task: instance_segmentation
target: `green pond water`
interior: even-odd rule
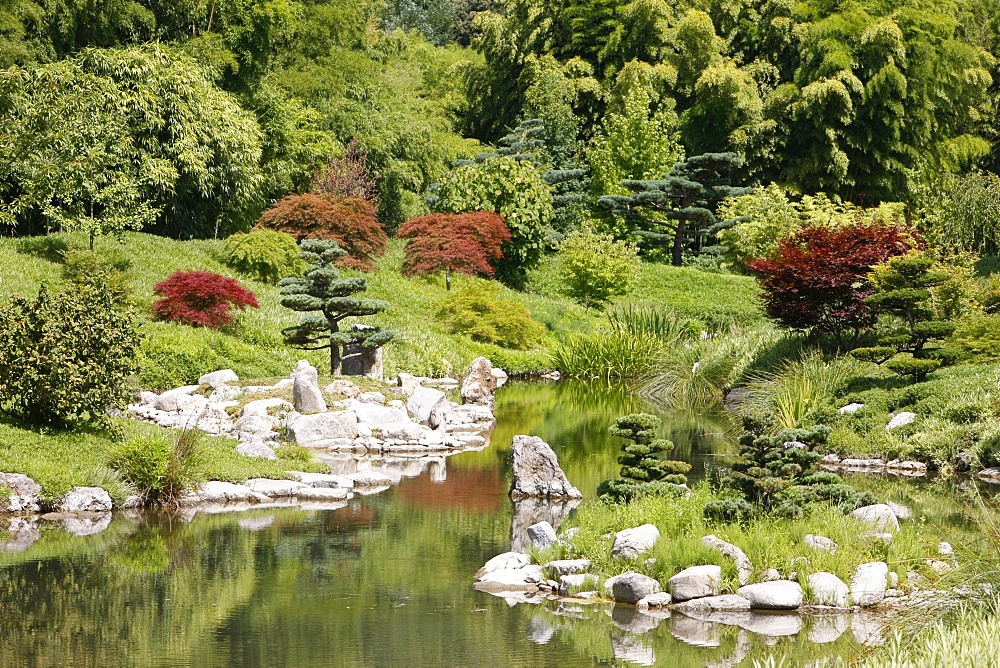
[[[517,604],[472,589],[472,575],[487,559],[510,548],[512,522],[523,522],[508,497],[510,438],[521,433],[539,435],[554,447],[568,476],[590,498],[600,480],[616,475],[617,444],[607,434],[607,425],[616,415],[653,408],[624,392],[572,383],[533,385],[513,383],[498,392],[498,425],[486,449],[430,460],[384,460],[373,463],[401,481],[377,495],[358,496],[336,510],[270,509],[189,517],[133,513],[87,528],[93,535],[73,536],[62,527],[70,520],[48,519],[9,534],[0,554],[0,666],[225,666],[410,666],[736,665],[774,654],[792,657],[792,666],[835,654],[851,656],[879,624],[871,618],[744,615],[730,624],[678,615],[657,619],[623,606],[566,604],[556,601]],[[676,447],[674,456],[694,463],[693,479],[713,466],[714,456],[733,449],[721,417],[661,413]],[[364,464],[349,458],[332,462],[345,470]],[[903,498],[913,485],[894,482]]]

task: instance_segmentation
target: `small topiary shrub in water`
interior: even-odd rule
[[[740,440],[740,455],[733,463],[729,473],[721,479],[721,485],[740,495],[741,499],[710,502],[703,511],[706,517],[719,521],[743,521],[756,514],[795,519],[804,516],[811,504],[830,503],[849,509],[875,502],[869,493],[860,493],[842,482],[841,478],[833,473],[817,471],[815,467],[823,455],[815,449],[824,445],[831,431],[829,427],[818,425],[807,429],[787,429],[774,436],[760,435],[748,432]]]
[[[598,495],[606,501],[615,502],[628,501],[643,493],[663,493],[682,494],[686,489],[686,473],[692,468],[685,462],[664,459],[658,455],[672,450],[674,446],[670,440],[656,438],[656,433],[663,422],[657,416],[643,413],[620,416],[609,429],[610,434],[628,439],[622,448],[624,454],[619,457],[621,479],[604,481],[598,486]]]
[[[17,298],[8,306],[0,309],[0,410],[31,423],[61,426],[80,421],[104,421],[107,409],[123,407],[130,395],[129,381],[136,369],[136,353],[139,337],[128,310],[122,307],[108,287],[93,284],[73,286],[55,294],[43,286],[34,301]]]
[[[234,309],[238,310],[248,306],[259,308],[255,295],[233,279],[205,271],[179,271],[154,286],[154,292],[162,298],[153,303],[154,315],[159,319],[197,326],[219,328],[232,322]]]
[[[256,229],[246,233],[238,233],[226,238],[223,247],[223,259],[225,263],[240,272],[268,284],[276,284],[282,277],[298,273],[303,269],[303,263],[299,257],[299,249],[294,237],[288,233],[265,229]]]

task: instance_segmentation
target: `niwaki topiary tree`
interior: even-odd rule
[[[386,310],[390,306],[386,301],[360,298],[353,296],[368,289],[365,278],[341,278],[333,265],[346,253],[334,241],[307,239],[300,243],[300,258],[312,266],[300,277],[291,277],[280,280],[283,307],[310,314],[302,317],[299,324],[282,330],[287,344],[306,350],[330,349],[331,374],[341,375],[342,349],[350,344],[355,343],[366,349],[373,350],[383,345],[393,337],[393,332],[374,327],[341,332],[340,323],[347,318],[373,315]]]
[[[604,501],[615,502],[628,501],[643,493],[663,493],[682,494],[686,488],[686,474],[692,466],[684,462],[664,459],[657,455],[673,450],[674,445],[670,440],[656,438],[656,433],[662,423],[661,419],[651,414],[639,413],[619,417],[609,429],[610,434],[629,440],[622,447],[624,454],[619,457],[621,479],[603,481],[598,488],[598,494]]]
[[[939,346],[926,347],[949,336],[957,329],[955,323],[938,318],[933,307],[932,289],[950,280],[948,271],[934,269],[934,259],[925,253],[910,253],[874,267],[870,277],[876,291],[865,299],[866,304],[880,315],[894,316],[899,325],[879,338],[879,346],[854,349],[850,354],[856,358],[885,366],[899,375],[910,376],[917,382],[925,380],[927,375],[946,363],[955,361],[959,355],[958,351]]]
[[[721,480],[722,485],[739,493],[743,498],[721,499],[712,501],[705,505],[704,513],[706,517],[721,521],[734,521],[748,519],[752,514],[769,515],[790,518],[802,518],[810,505],[820,503],[838,504],[848,509],[875,502],[869,493],[861,493],[844,483],[837,474],[815,470],[823,455],[815,449],[824,445],[831,429],[823,424],[806,429],[786,429],[775,435],[759,435],[749,432],[740,437],[740,455],[733,463],[728,473]]]

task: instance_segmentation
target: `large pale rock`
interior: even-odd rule
[[[324,389],[325,393],[341,395],[348,399],[359,399],[362,394],[362,390],[356,385],[349,381],[340,379],[334,381]]]
[[[838,409],[838,413],[843,414],[853,414],[857,412],[863,408],[864,404],[855,402],[842,407]]]
[[[349,490],[345,488],[324,488],[307,486],[297,490],[295,495],[299,501],[342,501],[348,498],[351,494]]]
[[[350,489],[354,487],[354,481],[351,477],[344,475],[323,474],[297,471],[287,471],[293,478],[310,486],[316,488],[341,488]]]
[[[444,421],[448,427],[449,431],[465,430],[478,432],[487,431],[495,425],[496,419],[490,407],[473,404],[458,406],[449,403],[448,408],[444,415]]]
[[[497,569],[486,574],[473,586],[478,590],[490,592],[515,591],[537,591],[538,586],[543,580],[542,570],[540,566],[534,565],[529,565],[518,569]]]
[[[278,455],[273,448],[263,441],[255,441],[244,442],[236,446],[236,453],[242,457],[247,457],[251,459],[267,459],[274,461],[278,459]]]
[[[615,535],[611,553],[614,556],[624,558],[635,558],[652,548],[660,538],[660,532],[654,524],[647,524],[617,532]]]
[[[530,564],[530,558],[525,554],[517,552],[508,552],[497,555],[489,560],[476,572],[475,576],[477,580],[492,572],[499,570],[518,570]]]
[[[249,402],[241,409],[240,417],[250,417],[254,416],[265,417],[281,414],[293,410],[293,405],[281,398],[277,397],[262,399]]]
[[[262,494],[255,492],[246,486],[222,481],[210,481],[199,486],[194,497],[185,498],[185,504],[202,502],[211,503],[249,502],[256,503],[270,501],[270,498]]]
[[[888,581],[888,565],[884,562],[870,562],[857,567],[851,579],[850,592],[853,603],[861,607],[870,607],[878,604],[884,599]]]
[[[711,596],[687,600],[676,605],[675,609],[686,614],[692,612],[736,612],[749,611],[751,608],[750,603],[746,598],[736,595],[731,594],[727,595]]]
[[[64,496],[59,505],[58,510],[62,512],[106,512],[112,510],[112,500],[108,492],[101,488],[95,487],[75,487]]]
[[[565,517],[580,503],[580,499],[558,499],[520,498],[513,501],[513,516],[511,520],[510,537],[511,550],[526,553],[530,550],[530,542],[527,536],[527,527],[546,520],[557,532]]]
[[[837,576],[828,572],[818,572],[808,575],[809,586],[812,591],[814,604],[837,607],[848,607],[850,603],[850,591],[847,585]]]
[[[720,566],[714,565],[701,565],[687,568],[676,574],[667,581],[667,587],[675,601],[686,601],[692,599],[711,596],[716,596],[720,593],[722,580],[722,570]]]
[[[506,384],[508,380],[508,374],[502,369],[495,367],[492,370],[492,374],[496,381],[496,387],[499,388]]]
[[[414,389],[406,403],[407,411],[414,421],[435,428],[442,422],[449,407],[447,399],[444,392],[431,388],[426,388],[418,385]]]
[[[734,561],[737,569],[739,585],[747,585],[753,572],[753,566],[751,561],[747,555],[737,546],[722,540],[713,535],[709,535],[702,538],[702,543],[707,546],[712,548]]]
[[[297,492],[304,489],[312,489],[307,485],[298,481],[288,480],[276,480],[261,478],[247,480],[246,486],[255,492],[274,498],[287,497],[296,496]]]
[[[886,427],[886,431],[890,431],[902,426],[905,426],[913,423],[916,418],[916,414],[912,412],[904,412],[899,413],[892,418]]]
[[[552,526],[546,521],[542,521],[528,527],[527,531],[529,540],[533,546],[539,549],[546,549],[553,546],[557,541],[556,533]]]
[[[555,453],[543,440],[537,437],[520,435],[514,436],[511,451],[513,478],[509,493],[514,499],[528,497],[555,498],[582,498],[581,492],[570,484],[558,463]]]
[[[208,398],[200,395],[186,395],[182,396],[178,396],[175,401],[176,411],[185,415],[197,415],[206,410],[210,402]]]
[[[26,475],[15,473],[0,473],[0,484],[9,489],[11,494],[5,499],[0,499],[0,511],[13,513],[36,512],[40,511],[39,496],[42,487]]]
[[[367,470],[358,472],[352,475],[354,486],[358,488],[367,487],[376,487],[389,486],[394,482],[391,477],[383,473],[371,470]]]
[[[616,577],[611,588],[611,593],[614,600],[620,602],[634,604],[640,600],[661,591],[661,587],[658,581],[645,575],[634,572],[628,572]]]
[[[461,387],[461,395],[464,403],[493,406],[495,393],[497,385],[497,380],[492,373],[492,365],[489,360],[484,357],[479,357],[472,362],[469,372]]]
[[[158,396],[153,405],[158,410],[170,412],[174,412],[178,410],[177,402],[179,398],[189,396],[200,387],[197,385],[190,386],[185,386],[166,391]]]
[[[821,535],[806,534],[804,537],[804,541],[807,546],[811,548],[823,551],[828,551],[835,554],[838,546],[836,542],[829,538]]]
[[[327,405],[318,384],[318,371],[305,360],[300,360],[292,373],[293,389],[293,403],[295,410],[301,413],[321,413],[327,410]]]
[[[356,414],[359,423],[368,425],[373,428],[379,428],[386,424],[412,423],[405,409],[389,407],[375,403],[363,402],[359,400],[348,399],[343,402],[345,406]]]
[[[592,590],[596,587],[597,581],[596,576],[588,573],[574,573],[559,576],[559,593],[564,596],[569,594],[585,590]]]
[[[220,370],[206,374],[200,377],[198,381],[200,385],[208,385],[214,389],[239,381],[237,374],[231,369]]]
[[[290,416],[287,424],[289,441],[303,446],[320,444],[324,441],[339,439],[355,439],[358,435],[358,423],[356,414],[350,410],[332,412],[309,415],[302,415]]]
[[[421,386],[421,383],[426,379],[419,377],[417,377],[407,373],[399,373],[397,377],[397,385],[406,395],[410,396],[416,388]]]
[[[550,569],[557,576],[584,573],[589,570],[592,562],[588,559],[566,559],[550,561],[544,564],[543,568]]]
[[[740,588],[737,593],[749,601],[752,609],[789,610],[797,609],[802,605],[803,593],[800,585],[796,582],[785,580],[759,583],[747,585]]]
[[[899,529],[899,524],[896,516],[891,507],[885,504],[876,504],[859,508],[851,512],[851,515],[868,524],[874,528],[876,532],[891,533],[896,533]]]
[[[241,417],[234,423],[233,428],[236,435],[239,440],[249,440],[254,436],[272,433],[280,422],[277,418],[267,415],[250,415]]]

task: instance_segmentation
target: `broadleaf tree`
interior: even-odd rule
[[[511,240],[511,235],[500,215],[490,212],[472,212],[461,214],[432,214],[411,219],[405,222],[396,233],[397,238],[408,239],[403,269],[405,275],[427,274],[445,271],[446,289],[451,290],[451,273],[494,275],[494,263],[503,257],[502,244]]]

